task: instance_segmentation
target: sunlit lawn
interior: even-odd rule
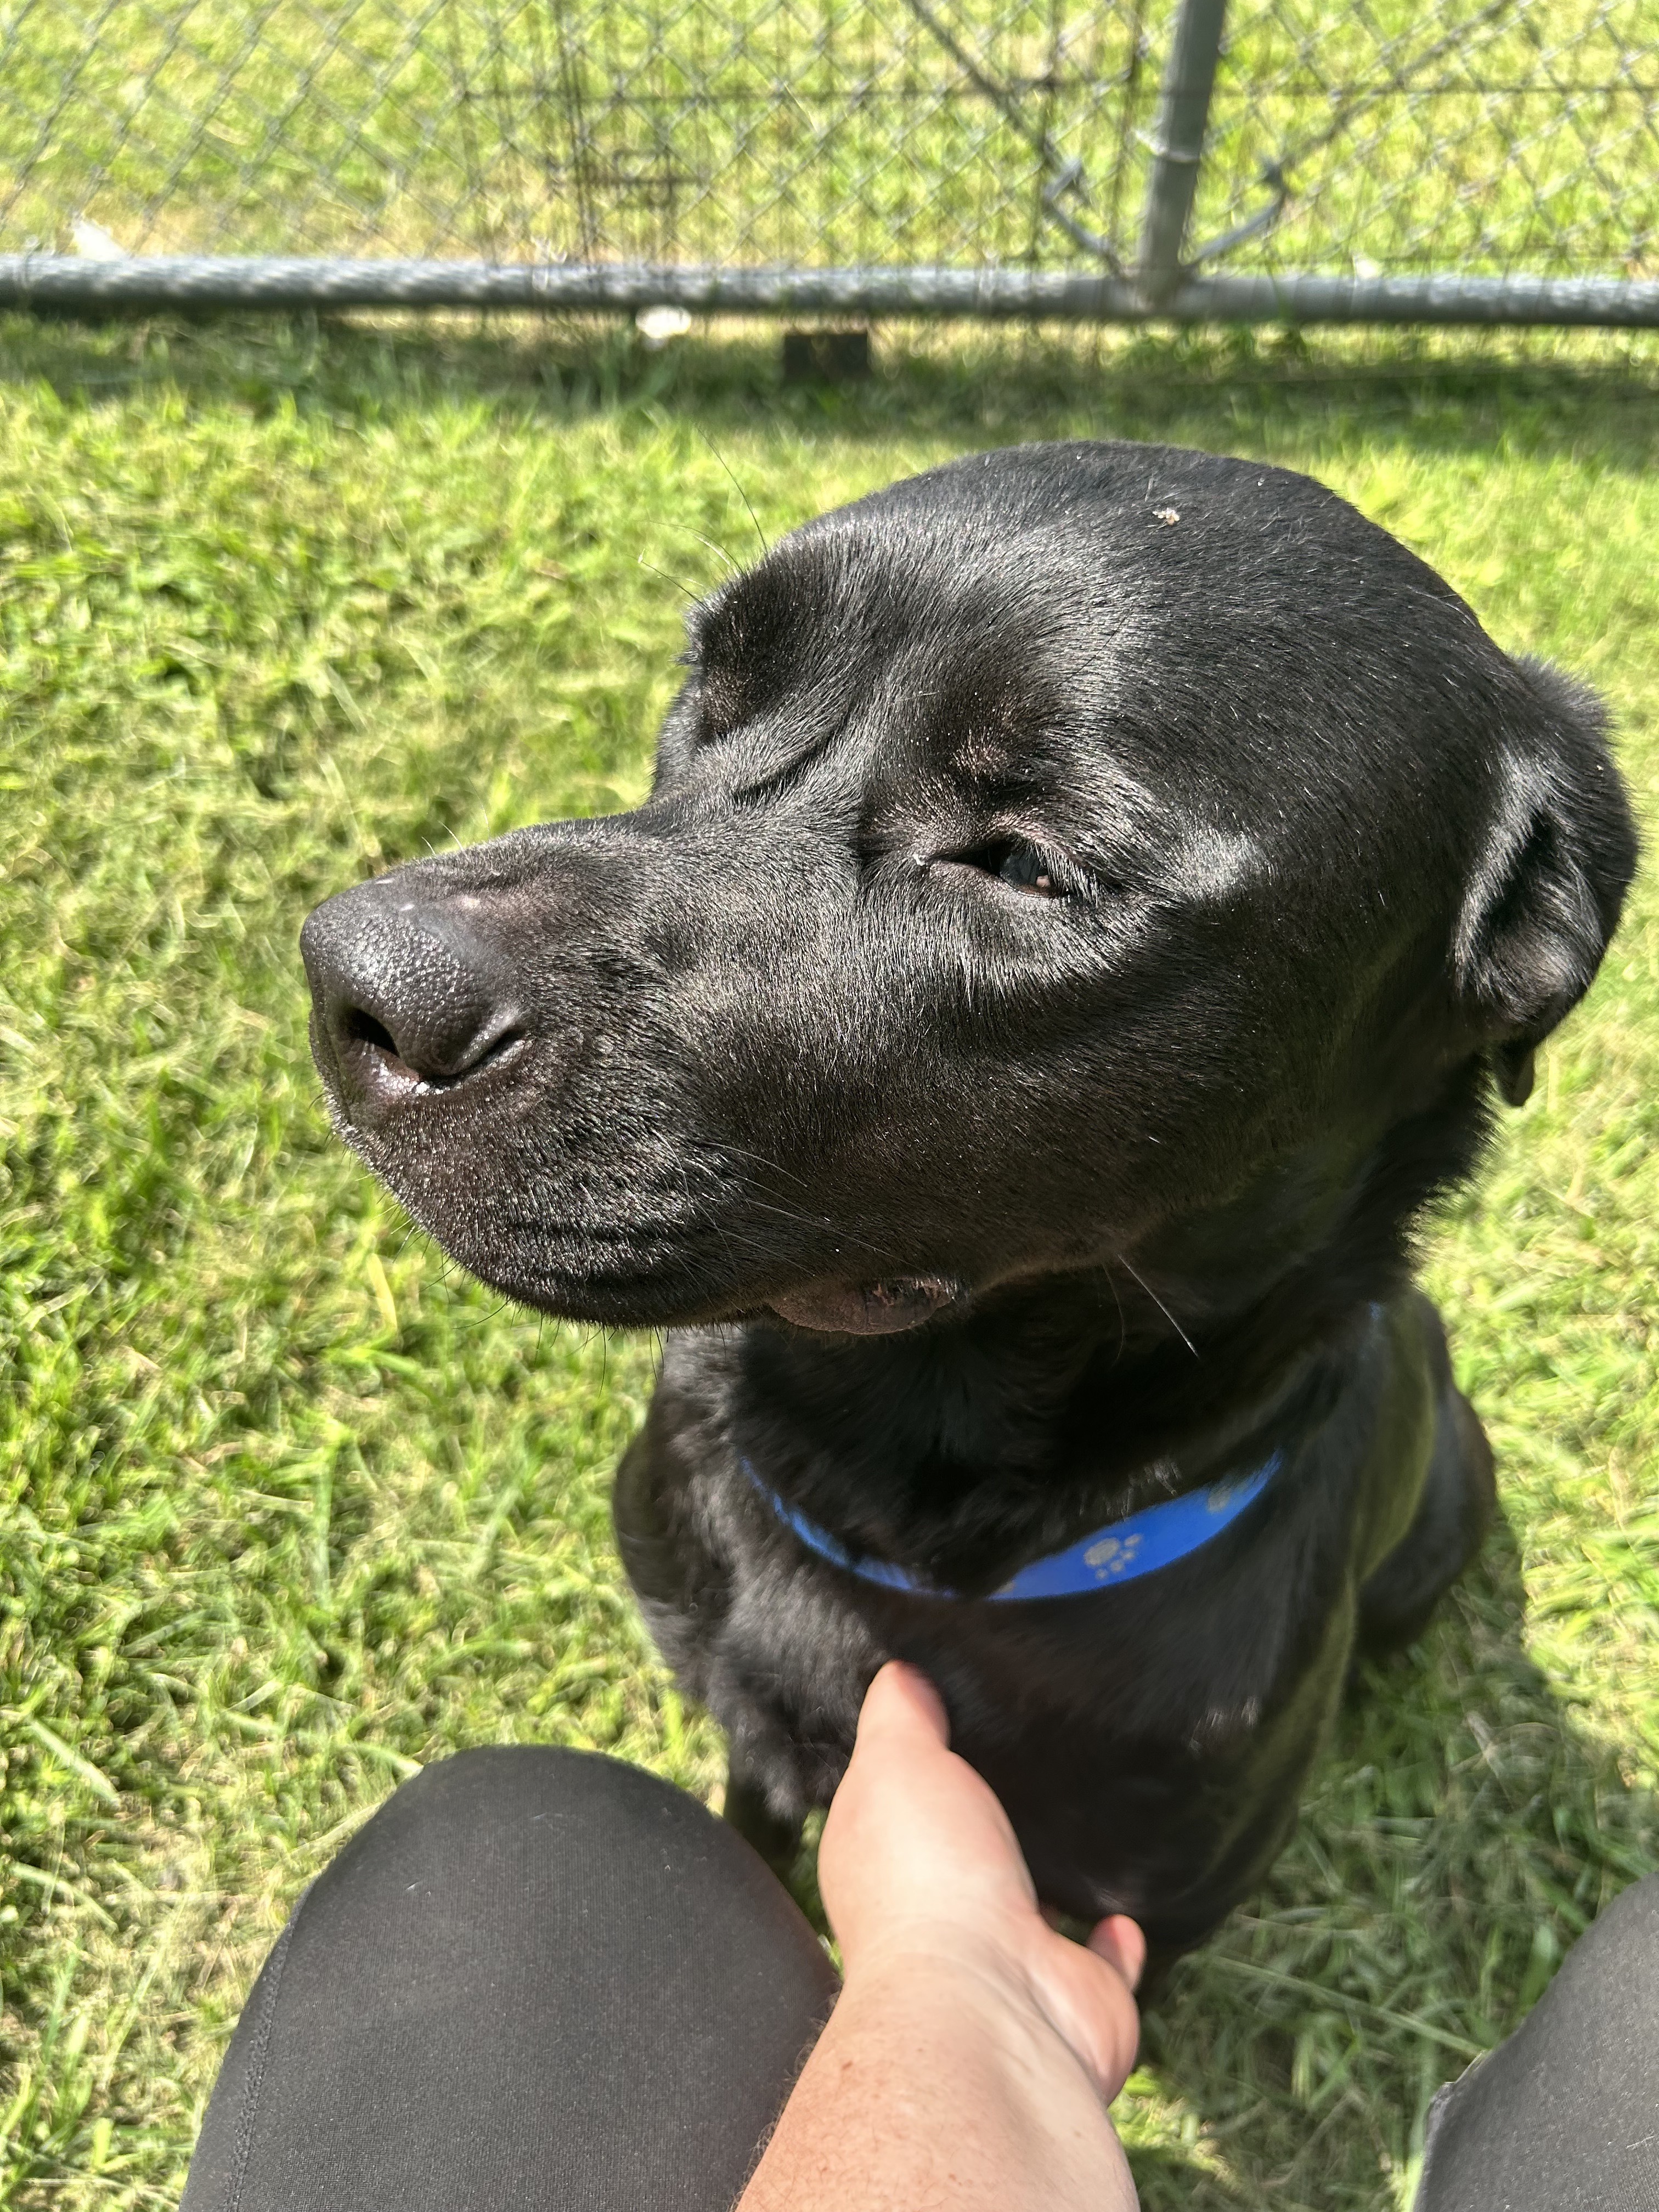
[[[552,813],[612,809],[639,796],[684,602],[755,544],[735,475],[768,533],[911,469],[976,445],[1072,434],[1166,437],[1312,469],[1443,569],[1505,647],[1546,652],[1603,688],[1647,819],[1659,798],[1659,353],[1591,343],[1493,367],[1454,345],[889,340],[875,383],[850,395],[779,392],[770,337],[737,334],[647,363],[609,337],[41,328],[0,325],[0,1135],[1,1423],[0,2202],[57,2209],[173,2203],[216,2059],[259,1958],[301,1884],[402,1774],[463,1744],[520,1740],[602,1746],[708,1792],[720,1772],[716,1735],[658,1673],[621,1581],[605,1516],[607,1476],[649,1390],[652,1345],[538,1324],[455,1277],[328,1136],[308,1061],[295,933],[315,897],[392,860]],[[1548,1049],[1532,1104],[1506,1119],[1487,1176],[1433,1236],[1427,1271],[1452,1320],[1458,1366],[1498,1446],[1508,1528],[1420,1648],[1364,1685],[1270,1889],[1179,1976],[1122,2109],[1148,2205],[1346,2211],[1404,2203],[1428,2095],[1512,2024],[1598,1905],[1659,1857],[1659,1514],[1655,1513],[1659,902],[1646,876],[1593,999]]]

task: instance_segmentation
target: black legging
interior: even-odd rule
[[[836,1978],[805,1920],[748,1846],[690,1797],[642,1771],[598,1755],[523,1748],[474,1751],[433,1765],[399,1789],[305,1893],[266,1962],[226,2056],[191,2167],[181,2212],[729,2212],[833,2002]],[[1436,2101],[1420,2212],[1659,2212],[1659,1877],[1621,1896],[1575,1949],[1524,2027]]]

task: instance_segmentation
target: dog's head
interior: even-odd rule
[[[889,1330],[1014,1282],[1112,1265],[1194,1265],[1218,1250],[1254,1280],[1328,1233],[1376,1145],[1480,1065],[1522,1097],[1534,1049],[1592,980],[1633,866],[1633,833],[1594,702],[1559,678],[1498,651],[1464,604],[1413,555],[1310,480],[1263,465],[1137,446],[1081,444],[1003,451],[955,463],[808,524],[696,611],[684,688],[663,725],[653,796],[632,815],[546,825],[398,869],[319,907],[304,931],[317,1056],[341,1130],[446,1249],[489,1282],[549,1312],[634,1324],[774,1314],[821,1330]]]

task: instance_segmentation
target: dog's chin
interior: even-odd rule
[[[935,1276],[902,1276],[860,1285],[817,1281],[770,1297],[767,1303],[775,1315],[796,1327],[819,1333],[858,1335],[890,1334],[914,1328],[967,1297],[966,1286],[958,1281]]]

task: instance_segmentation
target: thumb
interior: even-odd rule
[[[902,1661],[890,1660],[878,1671],[866,1695],[856,1731],[856,1747],[902,1749],[907,1743],[919,1750],[926,1742],[939,1748],[949,1747],[949,1725],[945,1706],[937,1689],[920,1670]]]
[[[1110,1964],[1121,1976],[1132,1993],[1138,1987],[1145,1965],[1147,1947],[1144,1933],[1133,1918],[1121,1914],[1104,1917],[1092,1929],[1087,1940],[1087,1948]]]

